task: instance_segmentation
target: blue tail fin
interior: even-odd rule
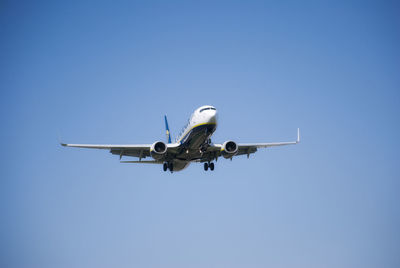
[[[171,137],[169,128],[166,114],[165,116],[165,122],[166,132],[167,142],[170,143],[171,143]]]

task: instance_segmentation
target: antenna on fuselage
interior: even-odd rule
[[[165,119],[166,135],[167,142],[170,143],[171,143],[171,136],[168,124],[167,118],[166,114],[164,117]]]

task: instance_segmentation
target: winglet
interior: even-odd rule
[[[166,114],[164,117],[165,119],[166,134],[167,142],[170,143],[171,143],[171,137],[169,128]]]
[[[297,132],[297,138],[296,143],[299,143],[300,141],[300,131],[298,127]]]
[[[60,137],[59,132],[57,138],[57,139],[61,146],[67,146],[67,144],[62,142]]]

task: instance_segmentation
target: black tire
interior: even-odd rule
[[[165,163],[164,162],[163,167],[164,172],[167,171],[168,167],[168,165],[169,164]]]
[[[209,166],[211,171],[215,170],[214,169],[214,163],[210,163]]]
[[[169,163],[169,169],[172,173],[173,171],[173,163]]]
[[[204,170],[207,171],[209,166],[208,167],[208,163],[204,163]]]

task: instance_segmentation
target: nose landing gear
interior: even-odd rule
[[[209,168],[212,172],[214,169],[214,163],[211,162],[210,164],[210,162],[206,163],[208,162],[204,163],[204,170],[207,171],[208,169]]]

